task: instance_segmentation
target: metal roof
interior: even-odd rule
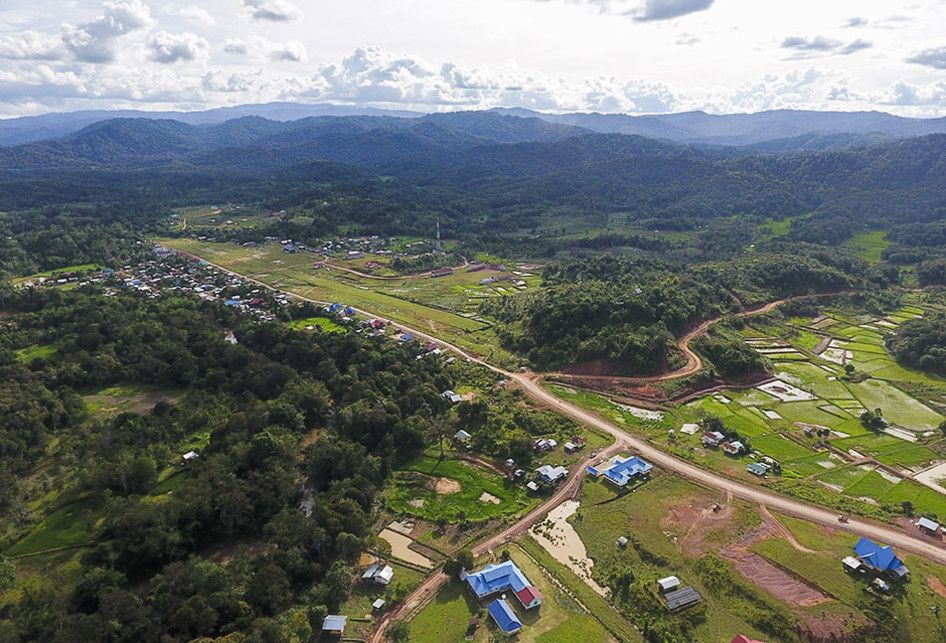
[[[702,602],[702,597],[693,587],[685,587],[665,594],[665,598],[670,610],[682,609]]]
[[[500,628],[506,633],[512,633],[518,631],[523,626],[508,603],[504,600],[500,599],[496,599],[487,606],[489,613]]]

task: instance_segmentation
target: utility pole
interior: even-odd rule
[[[436,222],[436,247],[439,251],[441,248],[441,240],[440,223],[438,218]]]

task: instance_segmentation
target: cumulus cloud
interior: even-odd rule
[[[228,93],[237,93],[250,91],[254,86],[254,76],[244,75],[236,73],[232,73],[228,74],[220,70],[206,72],[201,78],[201,84],[203,89],[209,92]]]
[[[848,19],[843,25],[843,27],[848,28],[853,28],[867,26],[869,21],[865,18],[859,16],[855,16]]]
[[[408,106],[425,109],[517,107],[556,111],[591,110],[606,112],[663,112],[674,108],[677,99],[668,88],[661,84],[601,77],[575,83],[547,77],[529,70],[495,71],[473,68],[467,69],[453,63],[435,65],[414,57],[396,55],[375,47],[361,47],[337,63],[321,65],[314,74],[284,79],[279,98],[303,98],[311,100]]]
[[[794,50],[797,54],[793,57],[799,58],[810,57],[816,54],[835,54],[848,55],[872,47],[872,43],[861,39],[857,39],[848,43],[819,35],[812,38],[797,36],[785,37],[780,46],[784,49]]]
[[[927,49],[916,54],[906,59],[907,62],[918,64],[941,70],[946,70],[946,46],[937,48]]]
[[[97,63],[110,62],[115,59],[115,43],[121,36],[146,27],[152,24],[150,9],[140,0],[121,0],[104,2],[102,15],[88,22],[75,26],[66,24],[63,28],[62,41],[78,61]]]
[[[930,84],[924,85],[917,85],[904,82],[898,82],[891,86],[883,96],[877,98],[877,102],[884,104],[899,106],[924,107],[928,106],[939,107],[946,107],[946,82],[941,81]]]
[[[228,53],[240,55],[247,55],[250,51],[250,43],[242,39],[227,39],[224,43],[223,50]]]
[[[274,60],[296,62],[305,62],[308,60],[306,48],[301,42],[295,40],[291,40],[283,43],[273,44],[270,48],[269,53],[269,57]]]
[[[248,10],[249,14],[253,19],[276,22],[289,22],[302,18],[302,13],[296,5],[287,0],[243,0],[243,7]]]
[[[177,15],[183,18],[187,19],[205,26],[212,26],[216,24],[216,21],[213,17],[207,10],[195,5],[190,5],[180,8],[176,11]]]
[[[42,60],[51,61],[60,59],[66,54],[61,38],[33,30],[28,30],[16,35],[0,37],[0,58],[15,60]]]
[[[640,7],[634,14],[634,20],[641,21],[665,20],[708,9],[710,8],[714,0],[644,0]]]
[[[205,56],[209,47],[205,39],[193,33],[172,34],[166,31],[159,31],[150,37],[147,44],[150,60],[164,64],[171,64],[184,61],[191,61]]]

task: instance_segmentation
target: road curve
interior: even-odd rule
[[[910,535],[892,526],[853,517],[846,523],[839,522],[835,511],[811,505],[789,497],[776,494],[763,488],[733,480],[662,451],[644,440],[627,433],[617,426],[579,407],[559,398],[542,387],[535,378],[526,373],[512,373],[490,364],[443,340],[391,320],[383,320],[402,330],[440,344],[470,362],[479,364],[516,383],[531,397],[561,414],[605,432],[616,438],[617,442],[612,448],[631,448],[660,467],[673,472],[696,483],[804,520],[870,537],[937,562],[946,565],[946,548],[924,539]],[[561,496],[571,485],[576,484],[583,468],[575,468],[568,483],[554,496],[524,518],[503,532],[476,546],[488,548],[501,541],[501,536],[513,534],[516,529],[525,529],[541,515],[540,510],[549,511],[554,501],[562,502],[568,495]],[[241,278],[271,290],[278,290],[263,282],[208,262],[217,269]],[[788,300],[781,300],[745,313],[756,314],[772,309]],[[421,588],[429,588],[438,575],[434,574],[407,599],[421,595]],[[327,304],[289,292],[285,293],[298,299],[319,304]],[[716,321],[709,320],[690,333],[696,333],[703,327],[703,332]],[[379,629],[372,641],[381,641]],[[370,312],[358,310],[365,315],[372,316]],[[191,253],[182,253],[199,259]]]
[[[586,381],[607,381],[635,385],[652,384],[690,376],[699,372],[703,367],[702,358],[689,346],[696,338],[705,334],[714,325],[729,317],[742,318],[765,314],[788,302],[814,297],[821,298],[841,295],[850,291],[836,291],[836,292],[802,295],[780,299],[756,307],[744,309],[731,315],[724,315],[704,321],[678,339],[678,347],[686,359],[686,363],[678,369],[662,374],[650,376],[590,375],[580,375],[558,372],[542,374],[543,378],[553,377],[559,380],[579,379]]]

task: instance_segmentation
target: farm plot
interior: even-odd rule
[[[872,409],[881,408],[886,419],[891,423],[915,430],[925,431],[934,429],[943,421],[943,417],[925,405],[888,383],[873,379],[862,382],[848,385],[852,393],[866,408]]]

